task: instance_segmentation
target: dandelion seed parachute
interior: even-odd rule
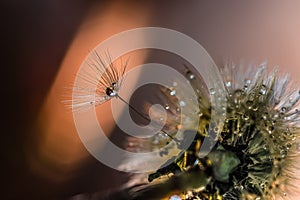
[[[78,80],[79,78],[78,85],[73,86],[73,100],[66,102],[71,104],[73,111],[84,111],[90,109],[103,103],[113,98],[118,96],[118,92],[122,84],[124,74],[128,63],[123,64],[121,60],[121,64],[117,66],[113,63],[108,52],[103,56],[98,55],[100,54],[96,51],[91,52],[92,58],[85,63],[90,67],[87,67],[83,73],[77,75]]]
[[[114,98],[116,98],[126,104],[132,110],[148,122],[152,122],[147,128],[155,131],[157,126],[161,127],[162,120],[158,119],[163,115],[159,115],[151,119],[144,113],[138,110],[120,96],[119,91],[123,83],[125,71],[127,66],[127,60],[124,66],[121,59],[121,64],[117,66],[116,62],[113,62],[108,52],[103,57],[96,51],[92,51],[88,59],[83,63],[83,67],[77,75],[77,79],[73,87],[73,97],[71,101],[66,102],[71,104],[73,112],[84,112],[102,104]],[[173,137],[163,129],[153,135],[139,140],[136,146],[137,142],[127,142],[127,150],[130,151],[130,147],[133,152],[146,151],[159,150],[161,154],[166,154],[164,153],[175,149],[174,145],[170,142]],[[141,165],[136,160],[132,161],[128,161],[133,165],[124,167],[121,163],[118,167],[119,170],[134,171]],[[150,143],[152,144],[147,150],[145,146]],[[152,142],[155,141],[160,141],[154,145]],[[144,146],[138,150],[137,146]],[[121,162],[128,162],[127,161],[119,161]],[[167,143],[169,146],[165,147]],[[130,145],[134,143],[134,146]]]
[[[200,107],[198,133],[190,147],[182,156],[178,156],[172,167],[170,166],[151,174],[153,182],[132,190],[131,199],[179,199],[201,199],[205,200],[218,199],[228,200],[249,199],[261,200],[284,199],[294,199],[292,195],[297,195],[297,186],[293,183],[300,180],[298,163],[299,159],[299,126],[300,112],[298,108],[300,96],[300,90],[293,89],[293,85],[289,81],[288,75],[279,76],[277,68],[268,75],[266,64],[262,64],[258,69],[250,68],[246,69],[233,66],[226,66],[221,70],[227,93],[226,121],[216,144],[208,155],[204,158],[199,158],[199,146],[205,137],[208,137],[207,130],[210,119],[210,110],[209,99],[201,87],[194,81],[194,86],[198,91],[198,99]],[[170,102],[168,106],[172,107],[172,94],[169,90],[162,93],[162,98],[167,98]],[[170,120],[168,126],[177,127],[177,120]],[[192,110],[195,105],[189,103],[188,108]],[[176,116],[177,112],[173,112],[173,119],[183,116]],[[176,89],[176,93],[185,92]],[[190,127],[181,127],[188,131]],[[176,171],[173,166],[177,166]]]

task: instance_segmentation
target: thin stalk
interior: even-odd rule
[[[118,98],[124,103],[130,107],[128,108],[130,108],[134,111],[141,117],[146,120],[150,123],[151,119],[150,119],[143,114],[135,108],[124,99],[118,94],[115,96]],[[169,138],[174,139],[174,138],[163,130],[161,130],[164,134],[168,136]]]

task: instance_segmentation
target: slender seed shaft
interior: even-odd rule
[[[125,100],[119,95],[117,93],[116,97],[118,98],[127,105],[133,110],[141,117],[149,122],[151,121],[151,120],[140,112]]]
[[[130,107],[128,108],[130,108],[134,111],[141,117],[149,122],[152,120],[150,119],[143,114],[135,108],[129,103],[118,94],[116,94],[117,99],[118,98],[124,103]],[[163,130],[161,130],[164,134],[168,136],[169,138],[174,139],[174,138]]]

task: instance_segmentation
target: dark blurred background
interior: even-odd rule
[[[1,2],[1,34],[2,84],[2,138],[1,151],[3,190],[1,199],[67,199],[72,196],[81,193],[91,193],[117,187],[126,181],[126,174],[109,169],[91,157],[81,144],[72,123],[71,115],[59,104],[61,89],[66,82],[62,80],[72,80],[72,73],[76,71],[86,53],[103,40],[116,33],[132,28],[146,26],[159,26],[173,29],[183,32],[200,42],[210,54],[219,66],[229,61],[239,63],[259,63],[267,60],[270,67],[279,65],[283,71],[291,73],[293,80],[299,81],[300,49],[300,2],[296,0],[262,2],[258,0],[250,1],[229,0],[225,1],[161,1],[135,1],[115,0],[111,1],[71,0],[60,1],[56,0],[23,1],[13,0]],[[93,32],[96,39],[90,38]],[[77,60],[70,64],[71,59]]]
[[[3,113],[2,140],[1,162],[4,166],[2,180],[3,197],[0,199],[56,199],[65,198],[75,192],[74,185],[81,185],[81,181],[76,183],[58,184],[51,180],[36,173],[30,169],[27,153],[27,151],[34,151],[41,133],[37,127],[37,122],[38,114],[59,68],[70,43],[74,37],[77,29],[93,1],[77,0],[73,1],[53,1],[49,0],[35,1],[15,1],[4,1],[0,2],[2,19],[1,28],[2,86]],[[51,162],[47,166],[51,168]]]

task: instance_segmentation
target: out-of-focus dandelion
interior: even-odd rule
[[[285,199],[292,199],[297,192],[295,181],[299,179],[299,169],[298,165],[299,157],[299,127],[300,111],[297,107],[300,96],[300,90],[294,89],[287,75],[279,76],[276,68],[271,74],[267,73],[266,65],[262,64],[258,69],[252,68],[245,69],[232,66],[226,66],[221,71],[223,76],[227,94],[226,120],[223,129],[210,153],[204,157],[200,157],[200,148],[204,139],[209,137],[207,129],[211,119],[210,114],[209,96],[204,94],[202,86],[195,81],[193,85],[199,95],[198,99],[200,107],[198,133],[189,148],[181,155],[176,158],[173,164],[158,170],[147,177],[150,183],[132,188],[128,191],[129,199],[176,199],[227,200],[250,199],[258,200]],[[160,95],[170,101],[169,105],[172,106],[172,94],[169,90]],[[167,125],[175,127],[180,125],[174,120]],[[179,95],[185,95],[183,90],[173,90]],[[173,119],[183,116],[176,116],[176,112],[173,112]],[[186,129],[187,135],[190,127],[180,127]],[[188,105],[192,111],[195,105]],[[209,95],[215,95],[211,91]]]

